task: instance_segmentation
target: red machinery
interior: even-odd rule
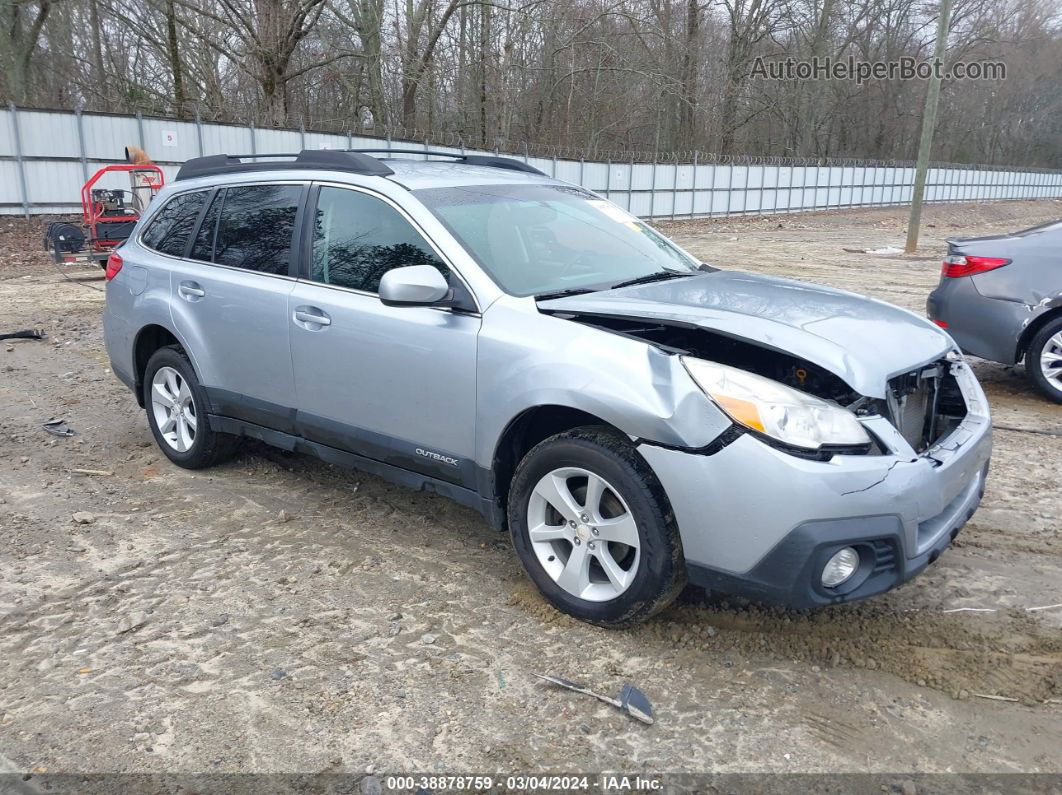
[[[110,252],[128,238],[147,205],[164,184],[164,173],[140,152],[139,162],[109,165],[100,169],[82,186],[81,193],[83,220],[81,224],[58,221],[49,223],[44,239],[44,248],[52,252],[55,263],[95,262],[103,267]],[[96,183],[105,175],[116,172],[129,174],[130,189],[95,188]],[[127,150],[127,158],[134,159],[138,152]]]

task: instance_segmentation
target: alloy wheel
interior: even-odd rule
[[[1048,383],[1057,390],[1062,391],[1062,330],[1048,339],[1041,352],[1040,359],[1040,365],[1041,371]]]
[[[152,379],[151,400],[153,413],[160,435],[171,448],[182,453],[187,452],[194,444],[197,426],[197,412],[190,387],[186,379],[175,368],[164,366],[158,369]]]
[[[640,558],[640,544],[637,523],[622,496],[603,478],[587,470],[576,467],[564,467],[548,472],[534,487],[527,507],[527,528],[533,550],[546,573],[566,592],[581,599],[598,602],[614,599],[626,591],[634,581]]]

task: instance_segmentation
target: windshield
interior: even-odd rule
[[[699,263],[628,212],[579,188],[559,185],[477,185],[416,190],[415,195],[437,216],[504,291],[516,296],[540,295],[569,291],[602,289],[645,277],[691,274],[699,269]]]

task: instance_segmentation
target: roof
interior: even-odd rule
[[[469,185],[502,184],[549,184],[557,181],[545,175],[493,167],[437,160],[414,160],[385,158],[380,160],[395,172],[389,178],[411,190]]]
[[[177,176],[176,181],[194,180],[205,177],[225,177],[236,174],[311,170],[353,173],[365,176],[391,177],[396,182],[410,189],[477,184],[526,182],[539,183],[551,181],[544,173],[520,160],[496,156],[400,149],[396,150],[305,150],[296,154],[213,155],[192,159],[183,164]],[[395,155],[429,156],[446,159],[418,160],[391,157]]]

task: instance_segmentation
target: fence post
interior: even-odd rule
[[[752,165],[746,162],[745,169],[745,179],[742,190],[743,194],[742,208],[741,215],[748,215],[748,205],[750,192],[749,189],[749,184]]]
[[[677,160],[670,165],[673,172],[672,196],[671,221],[676,218],[678,187],[679,165]]]
[[[142,113],[138,110],[135,115],[137,120],[139,141],[139,145],[142,150],[146,151],[146,142],[144,130]]]
[[[9,104],[14,138],[16,161],[19,178],[22,204],[24,217],[28,220],[30,217],[30,209],[28,193],[28,188],[24,165],[20,131],[18,123],[17,108],[13,102]]]
[[[300,150],[305,149],[305,135],[306,135],[304,123],[300,121]]]
[[[197,139],[198,154],[200,157],[204,156],[205,150],[203,140],[203,133],[201,117],[198,108],[195,115],[195,120]],[[252,132],[252,152],[254,147],[253,140],[253,129]]]
[[[612,162],[610,158],[607,162],[606,180],[605,187],[605,199],[610,200],[611,177],[611,168]]]
[[[352,131],[348,130],[347,133],[347,149],[353,149]]]
[[[634,161],[632,156],[629,163],[628,182],[628,192],[627,209],[633,216],[633,195]]]
[[[557,172],[557,156],[555,153],[552,159],[551,176],[555,180]]]
[[[708,192],[709,199],[707,217],[715,217],[714,203],[714,199],[717,188],[716,184],[717,180],[719,163],[717,156],[711,167],[711,180]]]
[[[653,218],[655,215],[655,205],[657,178],[658,156],[656,151],[654,149],[654,157],[651,169],[650,203],[649,210],[649,218]]]
[[[693,157],[693,168],[691,190],[691,203],[689,215],[692,218],[695,214],[695,206],[697,195],[698,167],[698,158],[699,152],[695,149]],[[677,178],[677,170],[676,172],[676,180]]]
[[[756,167],[759,169],[760,190],[759,203],[758,201],[757,213],[765,215],[763,202],[765,193],[766,171],[767,166],[763,164]],[[746,185],[748,181],[748,177],[747,175]]]
[[[256,129],[252,120],[249,125],[250,138],[251,148],[251,155],[257,155]]]
[[[586,187],[585,184],[584,171],[585,173],[585,159],[581,157],[580,161],[579,176],[579,185],[582,187]]]
[[[87,162],[87,157],[84,133],[82,113],[80,107],[75,110],[76,116],[76,121],[78,136],[79,150],[83,176],[83,181],[87,182],[89,177]]]
[[[728,165],[728,179],[726,192],[727,202],[724,217],[729,217],[732,199],[733,175],[733,160]]]

